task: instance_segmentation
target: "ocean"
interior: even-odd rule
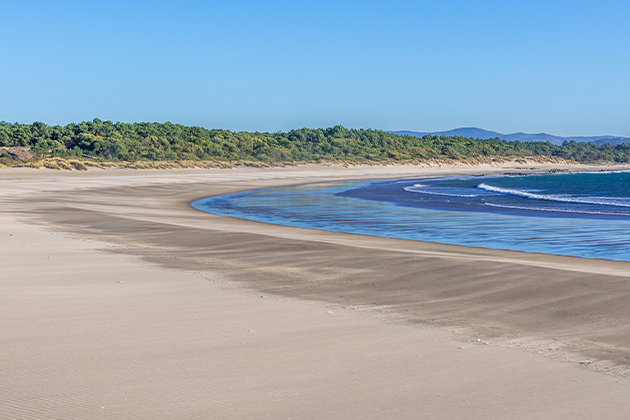
[[[489,248],[625,261],[630,261],[630,172],[601,172],[542,174],[512,174],[485,176],[461,176],[375,181],[351,181],[320,183],[263,189],[207,198],[192,203],[193,207],[206,212],[274,224],[385,237]]]

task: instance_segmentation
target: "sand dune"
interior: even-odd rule
[[[195,198],[238,190],[319,180],[416,176],[439,173],[504,171],[500,168],[328,167],[300,167],[271,169],[61,172],[14,169],[0,171],[0,262],[0,349],[0,418],[182,418],[590,418],[627,418],[630,414],[630,308],[630,264],[384,239],[274,226],[200,213],[187,204]]]

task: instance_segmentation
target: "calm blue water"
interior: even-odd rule
[[[449,177],[396,180],[392,181],[359,181],[310,184],[250,191],[202,199],[192,203],[193,207],[206,212],[274,224],[405,239],[490,248],[626,261],[630,261],[630,172],[598,172],[594,173]]]

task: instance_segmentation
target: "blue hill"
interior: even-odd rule
[[[623,142],[623,140],[629,141],[617,136],[588,136],[566,137],[556,136],[544,133],[534,134],[521,133],[505,134],[473,127],[466,127],[440,132],[418,132],[401,130],[391,132],[400,135],[409,135],[417,137],[421,137],[428,134],[443,136],[457,136],[468,137],[478,139],[485,139],[498,138],[509,141],[520,141],[524,142],[535,141],[548,141],[554,144],[560,145],[565,141],[590,142],[597,142],[601,144],[609,142]]]

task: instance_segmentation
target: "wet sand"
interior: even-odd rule
[[[332,179],[367,179],[515,170],[511,168],[307,167],[269,169],[57,172],[48,170],[0,169],[0,209],[2,278],[0,282],[0,346],[4,349],[0,364],[0,418],[460,418],[627,418],[630,413],[630,306],[630,264],[625,263],[432,244],[275,226],[205,214],[188,206],[193,199],[239,190]]]

